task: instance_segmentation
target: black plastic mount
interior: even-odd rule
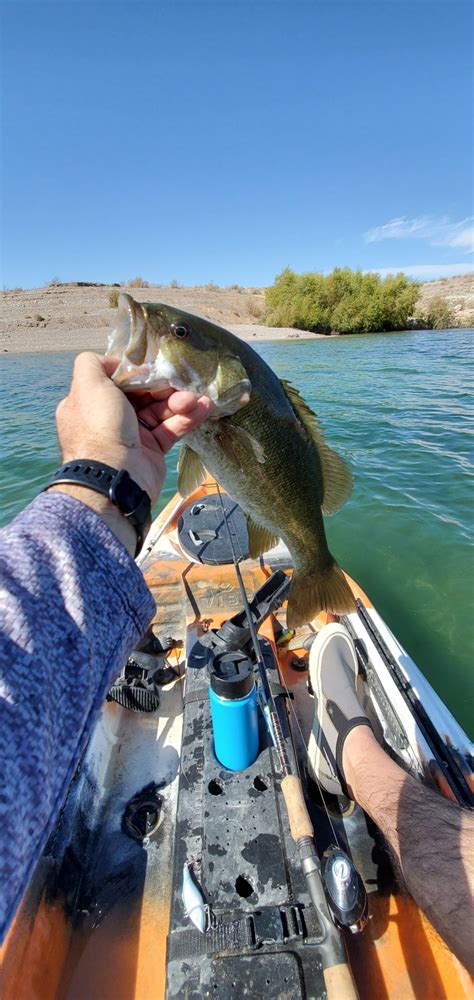
[[[229,619],[217,630],[211,630],[201,636],[194,646],[189,657],[188,664],[191,669],[197,669],[208,666],[216,655],[236,650],[251,653],[251,632],[246,611],[242,610]],[[256,632],[268,616],[280,607],[288,595],[290,580],[283,570],[276,570],[258,590],[249,604],[252,622]]]

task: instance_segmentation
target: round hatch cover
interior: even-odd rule
[[[178,521],[178,534],[180,545],[193,560],[206,564],[231,564],[234,560],[232,546],[237,560],[248,557],[248,535],[245,515],[241,507],[233,500],[226,495],[220,495],[216,493],[205,497],[188,506]],[[232,540],[232,545],[229,538],[229,530]],[[225,517],[221,506],[224,505]]]

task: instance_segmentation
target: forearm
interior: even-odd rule
[[[474,919],[473,894],[474,844],[474,818],[472,814],[458,807],[405,773],[377,744],[370,730],[361,728],[350,745],[350,766],[344,768],[355,798],[382,831],[395,855],[408,890],[454,953],[472,973],[474,969],[472,934]]]
[[[90,507],[107,525],[122,543],[130,554],[134,555],[137,544],[137,538],[136,531],[119,510],[107,497],[93,490],[80,485],[64,484],[50,486],[47,493],[61,493],[71,496]]]
[[[141,575],[121,543],[94,511],[72,497],[47,491],[33,502],[0,536],[0,569],[3,594],[3,635],[0,652],[0,766],[3,772],[0,808],[0,852],[3,864],[0,903],[0,940],[55,821],[80,756],[109,687],[152,618],[154,603]],[[125,528],[131,548],[135,547],[134,531],[125,521]]]

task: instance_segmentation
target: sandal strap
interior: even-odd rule
[[[336,766],[337,776],[341,786],[344,795],[349,798],[349,795],[344,775],[342,760],[343,749],[346,737],[357,726],[363,725],[369,727],[373,732],[373,727],[369,719],[364,715],[347,718],[335,702],[328,700],[326,705],[326,709],[338,733],[336,748]]]

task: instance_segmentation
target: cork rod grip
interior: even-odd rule
[[[302,837],[313,837],[313,827],[307,809],[304,798],[300,779],[294,775],[286,775],[282,781],[281,786],[287,809],[291,833],[295,843]]]
[[[323,970],[324,978],[328,1000],[359,1000],[359,995],[350,969],[348,964],[342,963]]]

